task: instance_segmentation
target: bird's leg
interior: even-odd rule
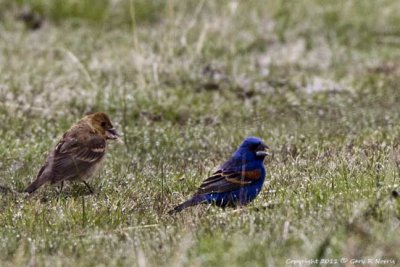
[[[59,199],[62,191],[63,190],[64,182],[65,181],[61,181],[61,183],[59,187],[58,188],[57,199]]]
[[[94,194],[94,192],[90,185],[85,181],[83,179],[82,181],[89,190],[91,194]]]

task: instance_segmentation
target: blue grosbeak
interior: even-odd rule
[[[242,206],[247,204],[254,200],[262,188],[266,175],[266,171],[263,162],[268,153],[267,151],[268,147],[260,138],[254,137],[247,137],[240,146],[234,153],[231,158],[221,165],[213,175],[204,180],[194,195],[188,200],[172,209],[168,214],[173,214],[179,212],[188,207],[203,203],[214,204],[221,207],[232,206]]]
[[[51,184],[60,183],[62,189],[63,182],[69,180],[81,180],[89,189],[93,193],[92,189],[85,181],[93,175],[100,166],[103,159],[106,153],[107,145],[107,140],[114,139],[118,139],[118,134],[114,128],[108,116],[104,113],[98,112],[84,117],[70,128],[63,136],[55,148],[48,157],[45,163],[40,170],[35,181],[30,184],[23,192],[32,193],[45,183],[50,182]]]

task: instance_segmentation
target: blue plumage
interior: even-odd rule
[[[177,206],[168,213],[172,214],[178,212],[188,207],[203,203],[213,204],[222,207],[231,206],[233,207],[246,205],[255,199],[261,190],[265,180],[266,172],[263,161],[268,154],[267,151],[268,147],[260,138],[254,137],[247,137],[240,146],[234,153],[231,158],[221,165],[213,175],[204,180],[192,198]]]

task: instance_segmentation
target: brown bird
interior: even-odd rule
[[[63,136],[47,159],[45,163],[40,170],[35,181],[30,184],[23,192],[32,193],[45,183],[56,184],[61,183],[60,192],[64,181],[70,181],[75,180],[82,181],[93,194],[93,191],[86,181],[89,178],[98,170],[105,156],[107,148],[107,140],[118,139],[118,134],[111,122],[108,116],[104,113],[99,112],[85,116],[77,123],[72,126]]]

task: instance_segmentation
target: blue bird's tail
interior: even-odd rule
[[[202,196],[195,196],[193,197],[179,205],[173,208],[172,210],[168,211],[168,214],[172,215],[177,213],[189,207],[194,206],[201,203],[205,202],[207,200]]]

